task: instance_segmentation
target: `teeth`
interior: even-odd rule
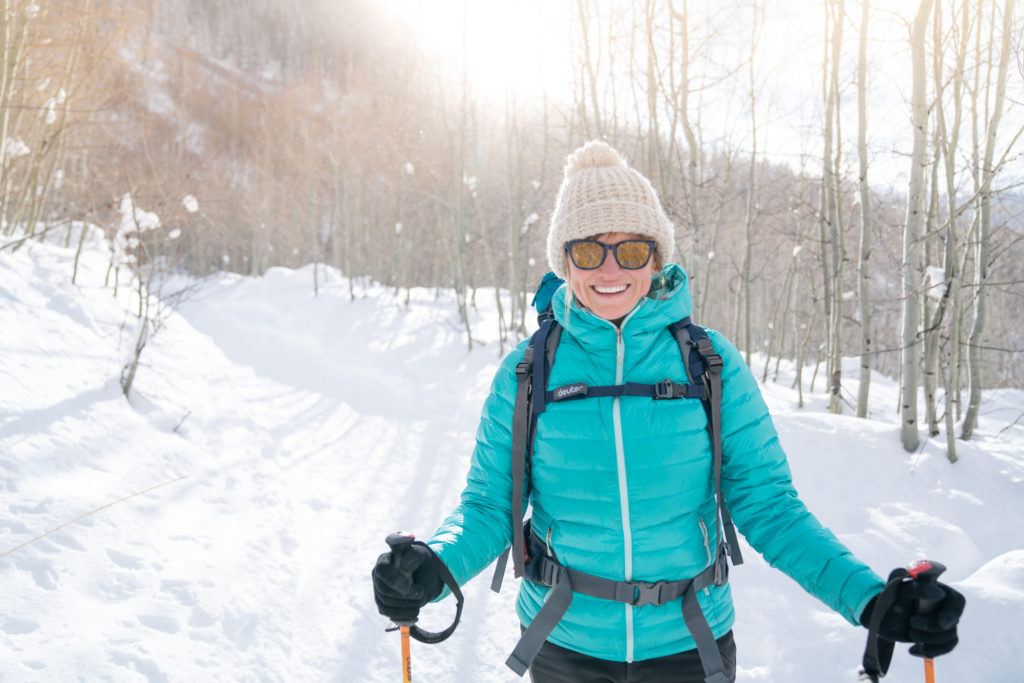
[[[604,294],[611,294],[618,293],[624,291],[627,287],[627,285],[619,285],[621,286],[610,287],[606,287],[594,286],[594,289],[598,292]]]

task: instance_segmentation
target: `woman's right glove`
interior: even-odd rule
[[[939,582],[925,584],[912,580],[900,580],[908,575],[907,570],[900,568],[890,573],[889,581],[899,580],[892,605],[883,613],[878,629],[878,637],[897,642],[913,642],[910,654],[921,657],[932,658],[951,652],[958,643],[957,624],[965,606],[965,599],[963,595],[946,584]],[[877,595],[869,602],[860,618],[861,624],[868,628],[879,599]],[[921,603],[929,603],[933,606],[925,612],[920,609]]]
[[[371,573],[376,604],[380,613],[396,623],[411,623],[417,621],[419,609],[441,594],[444,584],[432,558],[432,551],[424,544],[418,542],[380,555]]]

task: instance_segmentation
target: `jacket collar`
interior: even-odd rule
[[[671,323],[691,315],[692,305],[687,274],[679,264],[669,264],[654,276],[651,290],[647,296],[641,298],[622,322],[622,335],[626,343],[635,338],[649,335],[653,331],[660,331]],[[578,338],[585,337],[588,345],[593,343],[596,348],[615,347],[617,332],[614,324],[593,314],[589,309],[584,309],[572,295],[566,282],[555,292],[552,302],[554,317],[566,331]],[[571,297],[571,305],[566,313],[566,297]]]

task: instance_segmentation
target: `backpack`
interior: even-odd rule
[[[735,566],[743,562],[732,520],[721,493],[721,471],[722,457],[721,428],[722,358],[714,350],[706,330],[687,317],[667,326],[680,347],[687,384],[668,379],[652,384],[630,383],[596,387],[577,382],[548,389],[548,381],[562,331],[552,312],[552,296],[564,282],[550,271],[543,277],[532,302],[538,312],[538,328],[529,341],[522,360],[516,367],[517,386],[512,425],[512,545],[499,556],[490,588],[498,593],[511,550],[515,579],[523,576],[554,589],[505,664],[522,676],[552,630],[568,608],[573,591],[635,605],[664,603],[683,596],[683,617],[695,640],[709,681],[726,680],[714,638],[696,600],[695,592],[709,585],[723,585],[728,580],[728,557]],[[709,436],[714,457],[712,472],[717,504],[718,546],[714,563],[695,578],[655,583],[613,581],[579,572],[560,565],[548,546],[532,542],[529,520],[524,523],[523,495],[529,491],[532,448],[538,417],[545,412],[548,403],[608,396],[637,396],[660,400],[691,398],[700,400],[707,415]]]

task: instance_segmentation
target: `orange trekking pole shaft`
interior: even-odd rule
[[[394,622],[399,627],[401,642],[402,670],[403,683],[412,683],[411,668],[410,627],[415,623],[415,619],[408,622]],[[411,545],[416,538],[413,534],[395,532],[387,536],[386,541],[391,548],[394,556],[398,555]]]
[[[926,658],[924,662],[925,676],[925,683],[935,683],[934,662],[933,658]]]
[[[403,683],[411,683],[412,679],[411,674],[410,630],[408,626],[400,626],[401,643],[402,665],[402,671]]]

